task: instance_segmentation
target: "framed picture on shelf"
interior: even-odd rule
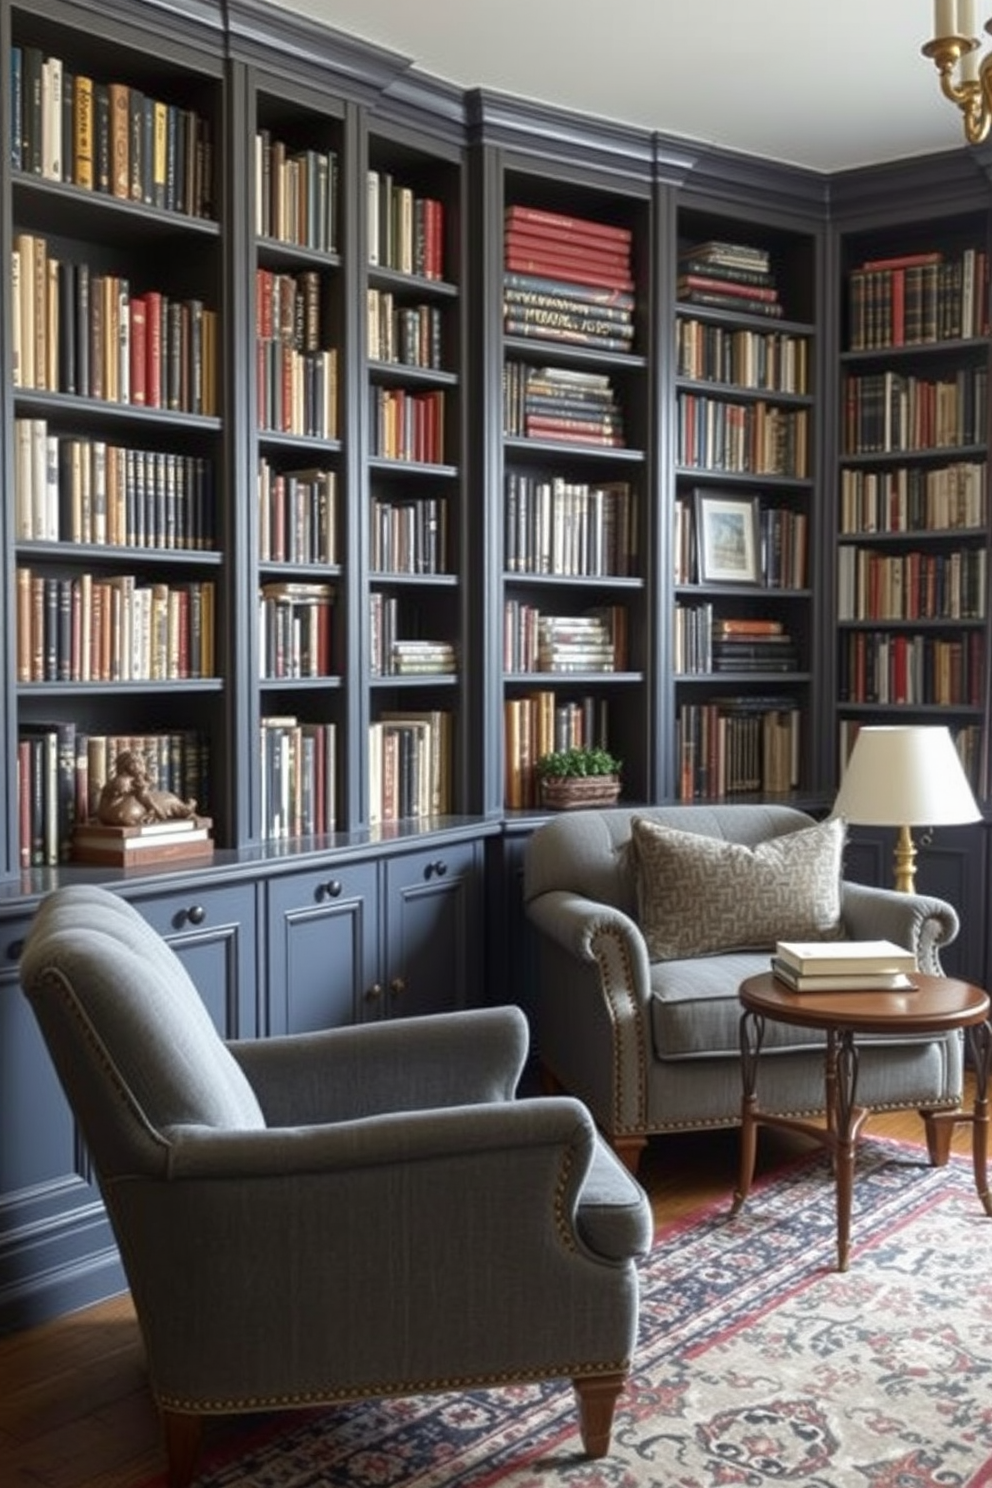
[[[695,494],[695,511],[698,582],[712,584],[759,585],[761,581],[759,502],[757,497],[729,495],[697,490]]]

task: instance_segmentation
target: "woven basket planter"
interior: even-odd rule
[[[549,809],[564,810],[610,806],[616,803],[620,793],[620,781],[618,776],[601,776],[547,777],[540,780],[540,794],[542,804]]]

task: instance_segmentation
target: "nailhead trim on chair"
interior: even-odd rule
[[[594,931],[591,947],[601,977],[601,987],[609,1008],[614,1027],[620,1036],[614,1040],[613,1076],[614,1132],[618,1134],[643,1130],[647,1122],[646,1099],[646,1052],[642,1014],[630,996],[629,988],[633,985],[633,975],[627,944],[612,925]],[[633,1127],[625,1121],[622,1106],[622,1051],[620,1046],[628,1024],[632,1024],[638,1075],[638,1111]],[[615,991],[618,980],[609,975],[610,949],[622,963],[625,1007],[621,1005]]]
[[[557,1378],[568,1378],[629,1373],[632,1359],[610,1362],[574,1362],[549,1365],[543,1368],[476,1375],[453,1375],[424,1380],[381,1382],[362,1387],[338,1387],[330,1390],[267,1396],[249,1396],[227,1399],[195,1400],[154,1392],[159,1408],[185,1413],[224,1414],[297,1406],[315,1405],[385,1396],[398,1396],[503,1386]]]

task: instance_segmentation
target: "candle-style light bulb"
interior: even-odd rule
[[[934,39],[940,40],[957,35],[957,0],[935,0],[934,9]]]

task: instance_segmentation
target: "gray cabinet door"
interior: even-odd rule
[[[123,1273],[87,1153],[29,1003],[20,988],[17,970],[19,951],[31,921],[27,915],[0,924],[0,1334],[31,1326],[124,1289]]]
[[[468,843],[395,856],[384,863],[386,887],[386,950],[382,1015],[405,1016],[441,1012],[482,1002],[482,845]]]
[[[197,885],[151,896],[135,896],[132,902],[178,954],[196,986],[219,1032],[226,1038],[247,1038],[259,1033],[256,885],[248,883],[211,887]]]
[[[328,866],[318,871],[282,876],[268,881],[267,890],[269,1033],[298,1033],[349,1025],[364,1018],[366,1005],[377,1009],[382,1001],[377,938],[379,895],[376,863]]]

